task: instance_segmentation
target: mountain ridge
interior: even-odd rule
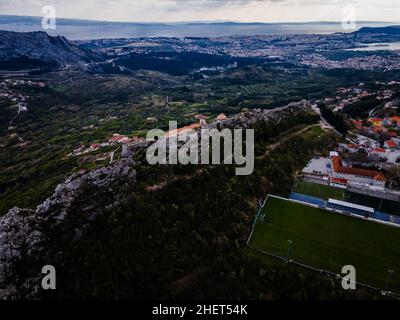
[[[173,21],[169,22],[155,21],[123,21],[101,20],[84,19],[66,18],[57,18],[57,22],[61,24],[88,25],[108,24],[121,25],[173,25],[208,24],[225,25],[223,24],[244,25],[298,25],[329,24],[327,25],[336,24],[341,24],[341,21],[307,21],[303,22],[297,21],[268,22],[256,21],[235,21],[227,20],[228,21],[217,20],[184,21]],[[22,22],[30,22],[34,23],[41,22],[43,18],[39,16],[9,15],[0,15],[0,24],[5,23],[14,23],[19,21]],[[369,23],[372,24],[394,24],[398,22],[376,21],[358,21],[358,23],[363,24]]]
[[[26,68],[62,67],[68,64],[82,64],[96,60],[96,55],[92,52],[86,49],[81,48],[73,44],[66,38],[62,36],[51,36],[43,31],[28,32],[24,33],[11,31],[4,31],[0,30],[0,69],[9,70],[18,70]]]

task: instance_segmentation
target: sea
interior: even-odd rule
[[[326,34],[340,32],[352,32],[357,30],[344,30],[341,23],[327,22],[303,23],[273,23],[269,24],[257,23],[173,23],[166,24],[156,23],[122,23],[91,21],[85,20],[63,19],[56,20],[56,30],[43,29],[41,24],[42,20],[37,17],[20,17],[0,16],[0,30],[4,30],[22,32],[41,31],[45,31],[51,35],[61,35],[73,40],[86,40],[110,38],[128,38],[151,37],[221,37],[239,35],[263,35],[304,34]],[[387,23],[373,22],[370,23],[366,22],[357,24],[357,29],[364,27],[375,27],[391,25]]]

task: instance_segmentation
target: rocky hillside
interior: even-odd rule
[[[133,188],[137,183],[137,165],[133,159],[139,154],[145,153],[148,143],[146,142],[139,147],[135,145],[124,147],[121,160],[115,164],[92,171],[73,175],[57,187],[52,197],[40,204],[35,210],[15,208],[11,209],[5,216],[0,218],[0,299],[20,297],[34,298],[38,289],[40,274],[39,270],[33,271],[36,266],[43,265],[43,261],[54,258],[47,257],[46,250],[50,247],[61,257],[67,243],[72,245],[84,238],[93,223],[97,221],[106,212],[122,206],[132,192]],[[285,107],[273,110],[253,110],[226,120],[224,126],[247,128],[258,122],[277,123],[295,116],[309,109],[309,105],[304,101],[298,103],[292,103]],[[27,264],[32,267],[26,269]]]
[[[60,36],[56,37],[49,36],[46,32],[34,32],[24,33],[5,31],[0,31],[0,70],[16,70],[34,68],[47,68],[62,67],[68,64],[73,65],[80,65],[99,59],[93,52],[78,47],[70,42],[64,37]]]
[[[0,300],[22,294],[27,298],[33,298],[37,289],[39,273],[33,276],[26,266],[31,265],[36,265],[38,257],[46,255],[42,248],[49,247],[49,238],[55,236],[54,231],[74,242],[79,241],[87,226],[103,211],[120,205],[127,193],[126,190],[135,182],[136,174],[133,160],[125,158],[112,166],[103,168],[86,173],[74,175],[58,186],[52,196],[34,210],[15,208],[11,209],[6,215],[0,219]]]
[[[146,167],[142,154],[146,149],[145,145],[138,147],[124,148],[121,160],[115,164],[89,172],[75,174],[57,187],[53,195],[35,209],[14,208],[0,219],[0,299],[46,298],[46,294],[40,289],[41,269],[44,263],[53,264],[57,267],[57,282],[60,287],[58,297],[162,297],[174,292],[173,287],[183,285],[190,278],[205,272],[209,265],[216,262],[222,251],[228,256],[232,250],[237,250],[246,238],[249,224],[255,211],[254,203],[257,198],[256,186],[260,185],[259,178],[273,173],[265,163],[259,165],[258,170],[265,170],[245,179],[231,176],[232,169],[222,166],[196,171],[196,168]],[[316,121],[307,102],[303,101],[273,110],[253,110],[226,120],[225,126],[247,128],[255,124],[263,124],[268,130],[262,134],[279,135],[279,130],[286,130],[297,123]],[[316,147],[315,142],[299,141],[299,148],[294,147],[296,157],[293,164],[306,157],[300,150],[312,154]],[[290,185],[282,176],[275,173],[275,178],[271,176],[266,186],[277,191],[281,185]],[[279,158],[282,152],[278,150],[275,156],[277,161],[287,161],[287,154],[283,160]],[[87,281],[81,281],[79,277],[84,275],[90,270]],[[329,139],[321,138],[322,144],[329,143]],[[179,170],[164,175],[167,170]],[[261,139],[259,149],[266,140]],[[269,158],[267,162],[277,164]],[[198,263],[204,263],[200,269]],[[266,153],[260,149],[260,154]]]

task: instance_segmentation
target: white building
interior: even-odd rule
[[[381,189],[385,189],[386,180],[385,176],[380,172],[373,170],[345,167],[342,162],[342,158],[337,156],[331,157],[332,167],[332,173],[331,180],[335,183],[346,185],[350,183],[368,186],[372,186]]]

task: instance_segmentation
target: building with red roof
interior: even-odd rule
[[[392,140],[387,140],[386,142],[385,140],[384,146],[385,148],[392,149],[396,149],[398,147],[397,143]]]
[[[400,117],[398,116],[394,116],[390,118],[395,126],[400,126]]]
[[[386,183],[386,178],[380,171],[359,168],[347,167],[343,165],[342,158],[338,156],[331,157],[332,167],[332,178],[342,180],[334,180],[343,182],[345,181],[360,184],[368,184],[368,185],[380,188],[384,188]]]
[[[372,131],[375,133],[387,132],[388,130],[388,129],[382,126],[376,126],[372,128]]]
[[[363,121],[359,120],[353,120],[352,123],[354,124],[357,129],[361,129],[362,125],[363,125]]]
[[[334,186],[343,187],[347,187],[348,181],[349,180],[337,178],[331,177],[330,179],[330,183]]]
[[[381,148],[376,148],[372,150],[372,152],[379,153],[384,153],[387,151],[385,149]]]
[[[373,125],[376,126],[382,126],[383,119],[381,118],[370,118],[369,121],[372,122]]]
[[[359,145],[353,144],[347,144],[347,148],[352,149],[358,149],[359,147]]]
[[[227,116],[225,114],[221,113],[221,114],[217,116],[217,120],[222,121],[227,119]]]

